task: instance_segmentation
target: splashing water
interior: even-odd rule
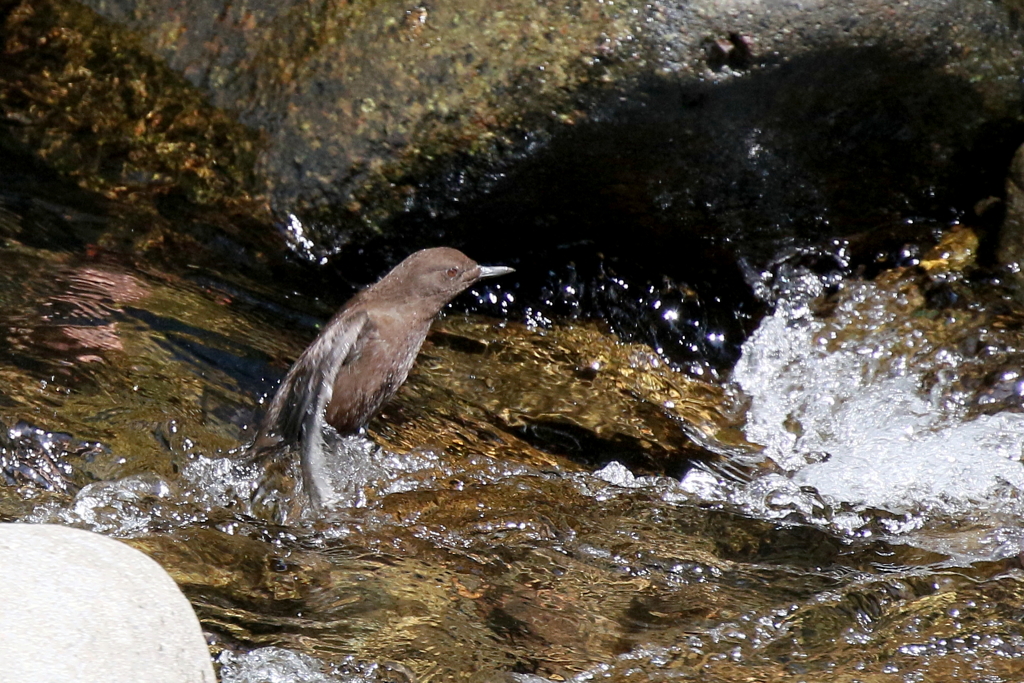
[[[395,675],[384,666],[373,663],[357,663],[350,657],[339,664],[330,664],[306,654],[276,647],[264,647],[242,654],[236,654],[230,651],[221,652],[220,658],[222,683],[377,683],[396,679]],[[397,680],[408,677],[401,669]]]
[[[801,291],[779,305],[744,345],[742,357],[735,369],[734,380],[751,401],[746,428],[747,438],[765,446],[764,454],[790,474],[793,484],[812,487],[831,505],[847,504],[857,509],[876,508],[892,512],[957,517],[982,509],[1005,512],[1020,505],[1016,493],[1024,487],[1024,415],[1010,412],[967,419],[962,405],[951,398],[951,380],[964,360],[956,349],[940,347],[901,321],[893,303],[906,306],[905,292],[883,290],[873,283],[847,283],[848,295],[826,321],[815,317],[808,306],[821,289],[807,279]],[[926,392],[928,372],[941,380]]]

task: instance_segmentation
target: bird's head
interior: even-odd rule
[[[435,309],[434,314],[461,292],[481,280],[514,272],[512,268],[501,266],[481,266],[461,252],[453,248],[442,247],[421,250],[409,256],[381,280],[374,288],[388,291],[390,296],[401,295],[405,301],[417,300],[433,302]]]

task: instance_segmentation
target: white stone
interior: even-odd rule
[[[187,600],[170,576],[151,558],[123,543],[94,533],[56,525],[0,524],[0,575],[5,583],[0,601],[0,678],[5,683],[112,683],[145,681],[149,683],[216,683],[208,650],[197,618]]]

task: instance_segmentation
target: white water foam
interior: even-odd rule
[[[358,663],[348,657],[340,665],[333,665],[306,654],[278,647],[264,647],[239,655],[225,649],[217,659],[221,665],[221,683],[382,683],[393,679],[394,675],[386,668],[374,663]]]
[[[930,511],[954,518],[981,508],[1005,511],[1019,504],[1017,492],[1024,488],[1024,415],[1009,413],[965,419],[958,405],[942,391],[924,392],[925,373],[941,370],[954,376],[960,359],[956,351],[932,348],[926,353],[907,353],[907,346],[925,347],[931,342],[893,323],[897,315],[878,305],[877,298],[896,295],[880,291],[871,283],[852,283],[853,294],[833,313],[831,327],[811,315],[807,306],[813,291],[781,303],[744,345],[742,357],[734,370],[734,380],[751,401],[746,428],[747,439],[765,446],[764,454],[789,473],[794,484],[813,487],[829,503],[888,510],[898,514]],[[836,318],[859,328],[855,335],[836,334]]]

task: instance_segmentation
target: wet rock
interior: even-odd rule
[[[6,19],[7,51],[16,67],[2,100],[10,134],[86,185],[129,197],[142,186],[157,190],[156,214],[170,215],[194,203],[223,202],[241,214],[257,215],[264,191],[285,217],[283,224],[298,250],[317,259],[365,242],[409,213],[421,240],[474,238],[469,222],[423,233],[424,221],[458,217],[502,187],[507,174],[566,136],[569,152],[593,152],[581,161],[580,174],[600,169],[601,145],[572,140],[581,128],[605,141],[621,138],[637,152],[636,163],[615,163],[622,154],[602,157],[620,173],[601,176],[603,190],[644,226],[665,212],[681,216],[656,232],[695,222],[703,235],[741,224],[730,215],[748,204],[769,232],[797,223],[817,233],[863,209],[906,211],[906,203],[953,190],[958,169],[974,185],[990,182],[999,169],[980,174],[962,167],[973,151],[1006,149],[999,137],[1022,137],[1010,124],[1020,96],[1013,79],[1021,66],[1014,9],[978,0],[900,2],[884,0],[809,8],[785,2],[675,5],[655,2],[541,4],[516,0],[497,10],[470,0],[415,6],[387,3],[314,2],[225,4],[222,0],[93,0],[88,3],[114,27],[70,2],[50,0],[44,3],[13,3]],[[556,195],[529,216],[545,223],[548,240],[568,242]],[[643,174],[644,164],[659,158],[694,176],[678,187],[657,187],[665,172]],[[210,97],[214,109],[141,52],[143,44]],[[681,125],[660,135],[635,123],[663,124],[670,111]],[[238,228],[206,214],[211,230],[230,234]],[[265,141],[229,122],[223,110],[233,111]],[[82,118],[94,132],[90,141],[72,137]],[[709,182],[689,195],[680,190],[704,174]],[[58,70],[33,66],[32,55],[44,55]],[[859,193],[866,187],[886,201],[878,202]]]
[[[313,240],[329,250],[347,242],[346,232],[364,223],[378,226],[411,205],[447,212],[459,209],[421,181],[440,170],[448,196],[483,191],[496,180],[477,161],[515,158],[589,119],[607,119],[606,97],[634,99],[637,79],[653,75],[677,83],[743,81],[742,74],[819,54],[842,61],[871,45],[892,56],[890,66],[925,67],[980,82],[968,88],[999,109],[1020,96],[1001,78],[1018,70],[1020,56],[1013,56],[1014,22],[1009,9],[980,1],[902,2],[879,0],[851,5],[800,6],[787,3],[571,3],[508,2],[499,10],[468,0],[410,6],[397,3],[250,3],[240,6],[212,0],[181,4],[167,0],[92,0],[88,4],[101,14],[141,32],[148,46],[211,96],[215,104],[240,112],[244,121],[269,133],[268,146],[260,166],[280,207],[311,209],[328,205],[343,222],[341,231],[312,221]],[[846,84],[812,76],[786,88],[812,102],[829,92],[842,92]],[[850,124],[870,127],[902,106],[898,97],[878,100],[873,115]],[[765,154],[782,154],[784,145],[771,139],[768,126],[754,124]],[[893,131],[897,137],[928,136],[928,126]],[[706,94],[686,92],[677,104],[689,107]],[[926,104],[903,101],[913,109]],[[867,78],[885,77],[875,70]]]
[[[5,65],[0,76],[0,155],[4,156],[0,202],[25,217],[21,226],[13,225],[7,230],[27,236],[28,241],[64,250],[89,246],[95,251],[131,249],[201,262],[217,251],[222,265],[242,258],[251,268],[283,245],[275,234],[256,228],[269,218],[254,167],[260,144],[258,134],[212,106],[167,66],[144,50],[138,39],[78,3],[59,1],[5,3],[0,10],[0,44]],[[69,179],[79,187],[66,187]]]
[[[997,255],[998,262],[1015,275],[1018,280],[1024,279],[1021,274],[1024,267],[1024,146],[1017,149],[1010,167],[1005,186],[1005,216],[1001,227]]]
[[[1000,194],[1009,153],[1023,138],[1016,81],[1022,63],[1013,9],[980,0],[901,2],[878,0],[850,5],[622,3],[508,4],[498,11],[470,0],[416,6],[330,2],[224,4],[221,0],[92,0],[93,12],[66,0],[10,3],[2,34],[10,67],[0,79],[5,152],[20,159],[29,155],[112,200],[94,221],[69,221],[79,242],[142,252],[178,263],[296,278],[298,289],[344,297],[418,247],[450,242],[480,259],[510,262],[520,270],[514,301],[476,307],[478,311],[509,317],[606,319],[624,339],[646,343],[694,374],[730,367],[760,311],[749,285],[782,248],[848,237],[855,248],[845,267],[878,263],[878,233],[897,249],[916,244],[983,197]],[[311,266],[300,273],[282,267],[285,240]]]
[[[169,576],[153,561],[128,546],[96,534],[63,527],[46,525],[4,524],[0,526],[0,565],[5,575],[17,583],[19,590],[9,591],[4,601],[4,628],[0,636],[0,651],[4,664],[5,681],[85,681],[142,680],[171,683],[216,682],[204,637],[191,607]]]

